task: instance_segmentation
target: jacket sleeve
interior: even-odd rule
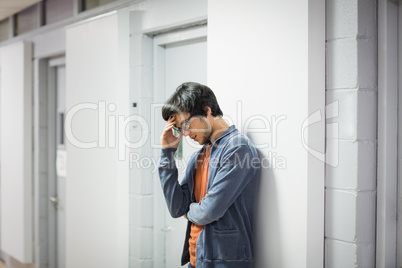
[[[189,190],[186,175],[182,182],[180,186],[178,179],[178,172],[174,158],[175,148],[168,148],[166,149],[162,149],[160,162],[159,169],[159,175],[162,188],[169,211],[172,217],[177,218],[182,216],[188,212],[189,206],[191,202],[191,198]]]
[[[187,216],[190,221],[198,225],[205,225],[211,223],[220,219],[239,196],[245,187],[255,176],[257,169],[253,167],[252,153],[250,149],[247,145],[241,145],[229,149],[219,164],[220,166],[214,179],[214,181],[204,198],[198,203],[192,203]],[[211,163],[214,165],[218,165],[218,163]]]

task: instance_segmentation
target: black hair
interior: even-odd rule
[[[188,113],[192,116],[207,116],[207,112],[204,107],[210,107],[212,116],[224,116],[220,108],[214,93],[210,88],[204,85],[194,82],[186,82],[177,87],[176,91],[172,95],[166,102],[162,108],[162,117],[166,122],[169,118],[177,113]]]

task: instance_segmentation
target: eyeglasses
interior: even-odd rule
[[[173,126],[173,129],[179,133],[182,133],[182,131],[189,131],[190,127],[190,120],[192,117],[191,115],[189,118],[183,121],[182,120],[181,127]]]

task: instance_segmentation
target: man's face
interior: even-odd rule
[[[181,129],[184,136],[189,136],[193,140],[197,142],[202,145],[209,141],[212,134],[212,127],[206,116],[193,116],[190,118],[190,113],[186,113],[178,114],[178,112],[175,116],[175,124],[176,128]],[[190,127],[187,129],[184,127],[186,126]]]

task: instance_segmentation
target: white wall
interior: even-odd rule
[[[129,36],[128,29],[128,12],[114,12],[66,28],[66,58],[67,78],[66,101],[67,110],[66,119],[66,134],[71,130],[74,139],[71,135],[66,145],[67,157],[66,198],[66,267],[70,268],[105,267],[128,267],[129,257],[129,198],[129,172],[127,158],[119,158],[119,141],[124,141],[121,135],[125,135],[125,129],[117,128],[118,116],[124,120],[128,115],[129,99],[128,73],[129,69],[128,40]],[[92,148],[86,148],[78,142],[96,142]],[[84,105],[82,110],[71,111],[77,105]]]
[[[249,126],[261,129],[248,134],[256,145],[270,144],[267,148],[258,149],[262,158],[267,157],[272,166],[263,168],[260,181],[256,211],[256,258],[255,267],[323,267],[324,198],[324,163],[312,157],[302,145],[302,123],[313,123],[313,118],[305,122],[309,115],[321,109],[321,120],[307,129],[304,136],[311,146],[320,153],[324,153],[325,89],[325,16],[324,1],[268,1],[264,0],[246,1],[228,1],[208,1],[208,84],[215,92],[225,115],[231,117],[238,128],[244,128],[247,119],[260,117]],[[273,129],[275,124],[275,116],[277,121],[277,130]],[[264,127],[272,128],[261,132]],[[264,161],[266,167],[268,162]]]
[[[33,261],[32,250],[32,240],[33,226],[32,217],[33,213],[32,198],[32,94],[32,60],[32,47],[30,43],[19,42],[0,48],[1,90],[1,105],[1,149],[0,153],[1,171],[1,242],[2,250],[22,263],[29,263]]]

